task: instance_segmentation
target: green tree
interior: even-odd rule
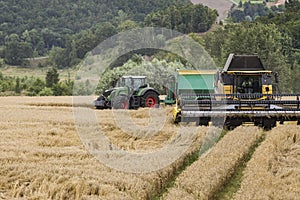
[[[177,30],[184,33],[199,32],[204,32],[208,30],[212,25],[215,21],[217,17],[217,12],[210,9],[200,4],[194,5],[188,4],[190,5],[175,6],[171,6],[165,9],[155,12],[151,13],[146,16],[144,21],[145,25],[150,26],[157,26],[164,27]]]
[[[227,58],[230,53],[241,54],[252,54],[257,53],[260,57],[265,67],[270,70],[278,72],[281,78],[280,86],[282,91],[289,92],[291,91],[291,86],[290,81],[291,74],[290,67],[287,62],[287,57],[285,54],[286,48],[291,42],[291,38],[287,35],[283,35],[275,24],[266,25],[259,23],[254,23],[244,22],[246,23],[239,24],[227,25],[224,31],[221,29],[209,35],[205,40],[205,46],[208,51],[212,53],[217,63],[223,63],[219,66],[224,66]],[[222,42],[220,46],[218,46],[218,42]]]
[[[58,83],[59,81],[59,74],[56,68],[52,67],[54,68],[49,69],[46,74],[46,87],[47,87],[51,88],[53,85]]]
[[[20,94],[21,90],[20,79],[18,76],[16,79],[15,89],[15,93],[17,94]]]
[[[38,78],[34,80],[33,83],[28,86],[28,90],[27,95],[31,96],[35,96],[39,94],[45,87],[45,82],[39,78]]]
[[[43,55],[44,51],[44,44],[42,36],[40,32],[36,29],[33,29],[29,31],[27,30],[25,30],[22,34],[21,38],[26,42],[32,45],[33,53],[34,51],[35,56]]]
[[[70,67],[70,51],[66,50],[68,49],[57,47],[55,47],[51,49],[49,53],[49,62],[57,68],[61,69],[62,68]]]
[[[37,94],[40,96],[53,96],[54,95],[52,89],[47,87],[45,87]]]
[[[5,61],[7,64],[16,65],[21,65],[24,63],[24,59],[27,58],[32,57],[33,53],[32,49],[30,44],[26,42],[22,42],[17,34],[12,34],[8,36],[7,36],[5,40]]]
[[[95,29],[94,32],[95,33],[97,40],[97,44],[114,35],[117,34],[117,30],[115,26],[112,23],[108,22],[103,22],[105,23],[98,24],[93,28]]]
[[[125,20],[125,21],[121,23],[118,27],[118,31],[121,32],[121,31],[125,31],[133,29],[138,28],[138,24],[135,22],[131,20]]]
[[[83,59],[86,53],[91,50],[97,45],[96,41],[97,41],[95,34],[91,31],[90,30],[86,30],[81,32],[77,35],[76,34],[75,40],[74,38],[76,52],[77,58]]]

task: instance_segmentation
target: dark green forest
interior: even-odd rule
[[[120,1],[116,0],[108,1],[101,0],[79,1],[41,1],[8,1],[0,1],[1,16],[0,21],[0,66],[15,65],[22,67],[29,67],[26,58],[47,56],[48,60],[46,67],[50,67],[45,80],[33,77],[20,78],[16,77],[6,77],[0,74],[0,93],[7,95],[70,95],[74,84],[73,80],[58,80],[49,85],[49,77],[54,69],[60,69],[74,67],[84,59],[85,55],[105,39],[123,31],[146,26],[153,26],[164,27],[188,34],[196,41],[202,45],[213,58],[218,67],[222,68],[229,53],[242,54],[258,54],[267,68],[278,72],[281,78],[279,87],[282,92],[295,92],[300,93],[300,88],[296,87],[300,79],[300,2],[296,0],[291,0],[284,6],[267,8],[265,4],[253,5],[249,2],[233,6],[227,19],[219,24],[216,23],[217,12],[202,5],[192,5],[188,0],[156,1]],[[175,55],[165,52],[144,49],[140,51],[131,53],[114,62],[112,67],[120,67],[147,66],[142,57],[146,55],[160,61],[157,63],[168,63],[172,66],[188,67],[186,61]],[[124,73],[119,69],[117,77],[112,69],[103,80],[110,80],[106,83],[101,82],[103,89]],[[94,91],[89,91],[89,82],[84,82],[77,91],[81,94],[89,94]],[[203,34],[213,26],[215,27],[207,33]]]
[[[155,0],[149,1],[134,0],[130,1],[112,0],[91,0],[87,1],[75,0],[68,0],[64,1],[58,0],[44,0],[46,1],[28,0],[21,1],[15,0],[10,0],[6,1],[0,1],[0,55],[7,64],[16,65],[24,65],[24,58],[47,55],[46,54],[55,47],[62,49],[54,49],[60,54],[63,49],[68,49],[69,52],[63,52],[68,55],[71,51],[75,51],[76,55],[70,56],[57,64],[57,59],[53,61],[60,67],[69,67],[79,62],[75,58],[82,59],[84,54],[106,38],[126,29],[142,25],[146,15],[157,10],[166,8],[172,5],[190,4],[189,0],[173,0],[165,1]]]
[[[151,26],[164,27],[184,33],[198,32],[204,32],[210,29],[212,24],[214,23],[218,14],[216,10],[212,10],[200,4],[198,5],[172,6],[162,10],[148,14],[145,19],[145,26]]]

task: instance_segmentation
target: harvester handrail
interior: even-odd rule
[[[295,97],[299,99],[300,95],[300,94],[271,94],[253,93],[242,93],[224,94],[223,94],[205,93],[184,93],[179,95],[183,98],[186,97],[196,97],[194,98],[201,97],[228,97],[245,98],[251,98],[264,97],[268,97],[272,98],[277,97]]]
[[[179,104],[180,104],[182,110],[205,110],[207,111],[214,110],[218,107],[219,111],[240,110],[267,110],[265,111],[271,110],[275,110],[290,111],[288,110],[296,111],[300,111],[300,105],[299,94],[274,94],[276,95],[270,94],[229,94],[231,95],[223,94],[182,94],[180,100]],[[293,99],[282,100],[276,97],[293,97]],[[225,107],[229,105],[229,107]]]

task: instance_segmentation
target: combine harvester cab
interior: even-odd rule
[[[257,55],[238,55],[230,54],[223,70],[215,74],[214,83],[215,93],[200,92],[196,91],[193,94],[189,93],[181,93],[177,98],[176,108],[173,110],[177,112],[177,118],[174,118],[175,122],[183,121],[186,122],[195,122],[200,125],[207,125],[210,121],[219,126],[223,125],[225,129],[232,129],[246,122],[254,123],[254,125],[263,127],[265,130],[269,130],[276,126],[277,122],[284,123],[284,121],[297,121],[298,126],[300,123],[300,103],[299,98],[300,94],[276,94],[275,89],[279,81],[277,73],[265,69],[261,61]],[[211,85],[207,85],[208,91]]]

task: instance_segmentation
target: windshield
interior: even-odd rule
[[[262,77],[258,75],[253,75],[251,76],[238,76],[236,80],[237,92],[240,93],[261,93],[262,91]]]
[[[129,78],[125,77],[127,78],[121,78],[120,82],[119,82],[118,86],[122,87],[126,86],[134,89],[138,89],[141,86],[145,84],[145,78],[137,78],[127,77]]]

